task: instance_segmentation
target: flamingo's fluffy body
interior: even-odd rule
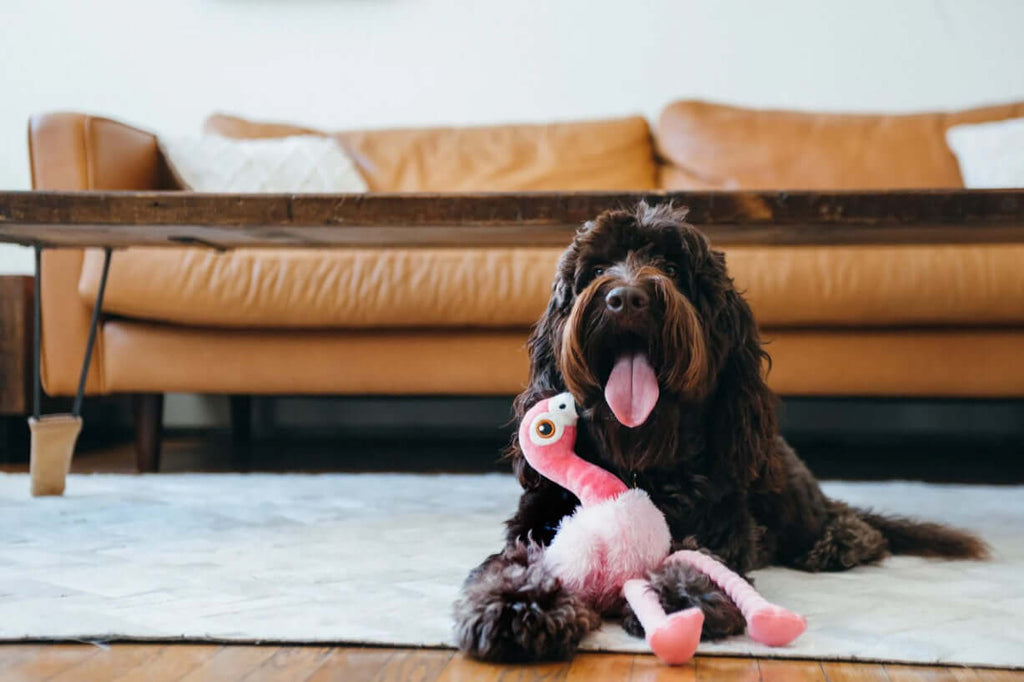
[[[799,616],[765,601],[746,581],[709,556],[684,550],[669,557],[672,537],[664,516],[643,490],[627,488],[616,476],[577,456],[574,451],[577,417],[574,399],[567,392],[539,402],[522,419],[519,436],[525,458],[536,471],[575,494],[582,504],[573,514],[562,521],[542,560],[570,591],[578,595],[603,614],[613,610],[625,598],[639,618],[654,652],[667,663],[676,664],[690,660],[697,648],[704,614],[696,607],[666,615],[646,579],[646,574],[668,560],[688,562],[712,578],[744,612],[752,637],[770,645],[786,644],[802,632],[806,622]]]
[[[581,595],[600,612],[606,613],[622,602],[621,589],[627,580],[644,577],[663,562],[671,548],[671,535],[663,514],[654,505],[645,491],[631,488],[617,497],[593,505],[579,507],[574,514],[564,519],[544,556],[544,560],[570,591]]]
[[[580,595],[601,612],[607,612],[621,602],[621,587],[627,580],[641,577],[661,563],[668,554],[671,546],[671,534],[664,517],[643,490],[628,488],[614,475],[578,457],[574,451],[577,415],[574,401],[568,393],[538,403],[522,422],[520,438],[532,467],[577,495],[583,504],[571,515],[563,519],[553,540],[544,555],[544,561],[569,590]]]

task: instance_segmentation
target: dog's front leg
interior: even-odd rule
[[[579,501],[556,485],[545,481],[522,494],[516,514],[507,522],[507,544],[504,550],[489,557],[468,575],[455,608],[455,634],[460,650],[473,657],[485,660],[511,662],[565,659],[572,655],[584,635],[601,624],[599,615],[564,588],[559,580],[550,574],[541,561],[545,546],[553,537],[562,517],[572,513]]]
[[[455,634],[460,650],[467,655],[484,660],[503,662],[522,662],[566,659],[573,654],[584,635],[600,625],[600,616],[580,599],[566,590],[558,579],[550,573],[542,560],[544,547],[535,543],[514,542],[499,553],[491,556],[469,575],[455,607]]]

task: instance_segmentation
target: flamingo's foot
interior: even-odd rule
[[[699,608],[694,607],[669,614],[663,623],[652,632],[648,634],[647,640],[654,654],[663,662],[669,665],[679,665],[689,662],[693,658],[699,643],[704,620],[704,615]]]
[[[760,643],[770,646],[785,646],[802,634],[806,628],[806,620],[801,616],[777,605],[767,605],[750,616],[748,623],[748,632],[752,639]]]

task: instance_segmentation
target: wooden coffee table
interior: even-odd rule
[[[265,246],[283,247],[564,245],[582,223],[608,208],[631,207],[641,199],[653,204],[669,201],[689,208],[689,221],[703,230],[716,245],[760,244],[777,245],[967,243],[1024,242],[1024,189],[1016,190],[938,190],[870,192],[781,192],[563,193],[491,194],[235,195],[174,192],[0,192],[0,241],[39,247],[103,247],[200,245],[218,249]]]
[[[580,225],[608,208],[631,207],[641,200],[654,204],[669,202],[689,208],[688,221],[702,229],[715,245],[807,245],[965,243],[1024,243],[1024,190],[927,190],[874,192],[770,192],[582,193],[361,195],[238,195],[173,192],[0,192],[0,241],[35,247],[37,266],[43,248],[105,248],[106,256],[72,414],[51,418],[65,435],[42,438],[60,441],[68,463],[81,425],[80,411],[113,249],[135,246],[196,246],[224,250],[241,247],[340,248],[348,247],[507,246],[567,245]],[[36,278],[33,419],[36,425],[47,419],[40,414],[40,280]],[[60,492],[35,485],[39,477],[33,468],[35,493]],[[33,433],[33,464],[40,439]]]

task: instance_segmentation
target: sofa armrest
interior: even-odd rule
[[[170,188],[167,171],[153,134],[109,119],[76,113],[51,113],[34,116],[29,121],[29,148],[33,189],[51,190],[146,190]]]
[[[29,124],[29,151],[33,189],[46,190],[141,190],[167,188],[166,168],[152,134],[112,120],[75,113],[50,113],[31,117]],[[78,288],[84,251],[75,249],[50,249],[43,255],[42,302],[43,327],[42,352],[43,384],[50,395],[72,395],[75,390],[87,339],[91,311],[79,297]],[[102,362],[103,333],[98,336],[86,392],[104,393]]]

